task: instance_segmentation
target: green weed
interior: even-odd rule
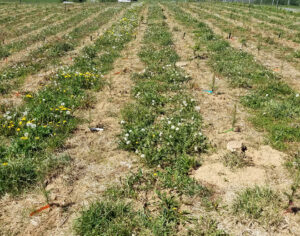
[[[279,196],[270,189],[257,186],[253,188],[248,188],[238,194],[233,205],[233,212],[243,217],[246,217],[259,222],[267,226],[279,225],[282,219],[280,211],[281,209],[281,200]]]

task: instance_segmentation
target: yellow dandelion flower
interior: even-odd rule
[[[20,130],[20,128],[17,128],[16,131],[19,132]]]
[[[7,166],[9,164],[6,162],[1,164],[4,166]]]
[[[39,140],[40,138],[39,137],[35,137],[35,140]]]
[[[32,98],[32,95],[31,94],[27,94],[26,97],[28,98]]]
[[[24,136],[19,139],[23,140],[28,140],[28,137]]]
[[[157,176],[157,173],[154,173],[153,176]]]

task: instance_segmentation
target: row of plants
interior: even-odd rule
[[[238,8],[227,7],[223,5],[223,8],[230,12],[235,13],[240,13],[243,15],[251,16],[254,18],[270,24],[274,26],[282,26],[284,29],[299,30],[299,29],[296,23],[298,17],[294,16],[293,13],[288,13],[284,15],[280,15],[278,12],[273,14],[269,10],[265,10],[265,11],[261,13],[251,9],[249,10],[244,9],[237,7]]]
[[[4,114],[0,119],[0,163],[0,195],[7,193],[17,194],[29,188],[42,181],[48,173],[58,168],[69,161],[70,157],[53,154],[60,147],[62,147],[65,140],[82,120],[73,114],[80,109],[87,109],[93,101],[91,91],[99,90],[105,85],[104,74],[111,70],[114,60],[120,56],[120,51],[125,47],[126,43],[132,39],[138,23],[137,18],[140,7],[134,6],[125,12],[122,19],[108,30],[95,41],[94,45],[85,47],[79,56],[75,59],[76,63],[69,67],[59,70],[56,75],[52,76],[44,87],[39,91],[35,93],[29,93],[24,96],[24,103],[19,107],[15,107],[4,110]]]
[[[122,132],[119,136],[120,148],[136,154],[140,160],[142,168],[131,173],[118,184],[108,188],[102,199],[92,204],[82,212],[75,224],[75,230],[78,235],[175,235],[185,227],[184,232],[188,234],[196,233],[201,235],[209,232],[218,235],[225,235],[225,231],[219,230],[216,222],[210,219],[201,219],[199,225],[196,224],[197,220],[189,216],[181,198],[191,198],[200,202],[208,208],[212,206],[210,199],[211,191],[190,176],[190,171],[200,165],[199,154],[206,151],[208,143],[205,136],[201,133],[202,120],[197,110],[196,101],[187,93],[184,83],[190,79],[182,70],[175,65],[179,58],[174,49],[171,32],[164,20],[164,15],[161,8],[157,5],[150,5],[148,13],[148,27],[144,36],[143,45],[138,56],[146,67],[143,73],[133,74],[132,79],[135,84],[131,91],[134,101],[126,106],[122,111]],[[209,223],[209,227],[205,229],[201,220]]]
[[[292,150],[297,150],[298,144],[300,140],[299,131],[293,124],[299,120],[299,109],[300,99],[298,94],[296,93],[285,84],[280,81],[278,77],[256,62],[253,57],[242,51],[231,48],[227,41],[213,34],[213,31],[205,24],[184,11],[173,4],[167,4],[168,8],[172,11],[176,20],[193,32],[195,40],[194,51],[196,55],[204,54],[209,56],[208,63],[219,76],[228,79],[230,83],[233,87],[239,87],[245,89],[246,96],[241,96],[241,103],[250,108],[253,115],[252,120],[254,124],[261,129],[269,132],[270,142],[279,149],[283,149],[290,146],[289,141],[294,141],[296,146],[292,146]],[[242,218],[242,222],[253,221],[264,227],[276,229],[277,227],[282,226],[283,220],[282,213],[289,205],[284,203],[285,199],[282,194],[272,190],[270,187],[258,186],[246,188],[236,193],[236,195],[231,206],[225,209],[227,214],[234,214]],[[295,112],[293,116],[277,116],[278,109],[275,110],[274,107],[281,109],[285,106],[290,106],[289,111]],[[263,124],[256,121],[263,120]],[[296,181],[293,187],[298,186]],[[289,132],[291,129],[294,133]]]
[[[227,20],[210,13],[204,11],[199,8],[192,8],[188,7],[187,9],[191,10],[191,11],[196,13],[202,19],[209,19],[212,23],[223,31],[229,34],[231,33],[234,37],[236,37],[240,39],[244,45],[247,45],[247,41],[254,42],[257,46],[257,50],[263,50],[268,51],[274,53],[275,57],[293,64],[297,69],[300,65],[299,54],[295,49],[288,46],[282,45],[280,41],[276,41],[272,38],[268,36],[263,36],[262,34],[253,32],[249,29],[242,27],[233,25],[232,23]]]
[[[278,38],[283,38],[289,40],[291,40],[297,43],[300,43],[300,33],[298,32],[292,31],[283,27],[281,27],[268,23],[270,22],[267,17],[263,16],[259,18],[254,14],[250,11],[251,12],[244,12],[240,10],[236,9],[229,9],[229,10],[225,8],[221,5],[210,5],[212,6],[205,5],[204,7],[209,10],[219,14],[224,17],[237,21],[242,21],[244,25],[251,24],[251,27],[254,27],[254,30],[262,30],[272,34],[274,38],[275,37]],[[258,18],[259,22],[255,22]],[[252,20],[254,19],[255,21]]]
[[[3,39],[5,40],[4,43],[5,44],[12,42],[12,40],[18,40],[17,36],[18,37],[22,36],[23,38],[26,34],[33,33],[37,33],[36,30],[41,30],[46,27],[50,26],[50,25],[70,16],[70,14],[65,14],[62,12],[58,12],[55,8],[50,10],[50,9],[46,12],[42,12],[37,16],[35,16],[36,21],[32,23],[32,18],[28,19],[28,21],[20,21],[22,22],[16,25],[10,26],[5,25]],[[73,11],[72,14],[79,11],[78,9],[77,11]]]
[[[33,9],[26,10],[24,11],[23,9],[18,11],[14,10],[11,12],[7,12],[7,14],[2,14],[2,16],[0,19],[0,24],[7,24],[14,23],[18,23],[18,21],[23,19],[27,17],[28,16],[34,16],[34,15],[39,13],[40,12],[40,8],[31,8]]]
[[[45,5],[37,6],[31,5],[33,6],[26,8],[14,9],[10,10],[7,6],[4,7],[5,11],[1,16],[0,21],[0,25],[6,28],[13,29],[13,27],[17,27],[22,24],[27,23],[32,23],[32,19],[36,17],[38,17],[42,14],[46,15],[50,13],[57,12],[63,12],[63,7],[58,5],[51,5],[53,6]]]
[[[270,18],[276,20],[278,20],[272,23],[283,24],[281,23],[285,24],[280,20],[289,20],[296,19],[300,17],[300,14],[296,12],[287,11],[283,9],[278,9],[275,7],[263,6],[259,6],[251,5],[250,8],[248,4],[248,6],[243,4],[237,4],[227,5],[227,7],[224,3],[224,7],[233,8],[240,9],[238,10],[244,11],[249,10],[247,11],[252,11],[257,14],[264,15],[268,18]],[[290,23],[296,23],[294,22],[290,21],[292,22]]]
[[[289,147],[295,150],[300,140],[299,124],[300,112],[299,108],[300,100],[300,95],[282,81],[278,75],[264,67],[255,60],[253,56],[243,51],[232,48],[228,42],[220,37],[214,34],[212,30],[205,24],[192,17],[187,13],[180,9],[175,9],[173,6],[172,11],[174,12],[176,19],[184,24],[192,26],[195,30],[194,35],[196,39],[196,43],[194,48],[195,52],[201,52],[206,51],[210,54],[209,63],[215,72],[228,79],[231,85],[236,87],[245,88],[246,95],[241,97],[241,103],[247,107],[253,114],[251,119],[254,125],[261,130],[266,131],[269,138],[269,142],[275,147],[282,150]]]
[[[73,26],[79,23],[90,16],[90,15],[97,14],[101,14],[97,12],[100,10],[97,6],[92,8],[87,9],[89,10],[85,10],[78,12],[73,12],[70,14],[66,15],[67,17],[63,17],[64,20],[58,24],[54,23],[54,25],[49,24],[47,28],[44,29],[40,32],[36,34],[32,34],[25,38],[11,42],[11,43],[1,46],[0,47],[1,47],[0,51],[7,52],[5,53],[0,54],[0,59],[7,57],[14,53],[21,51],[22,49],[26,49],[29,46],[40,41],[44,40],[48,37],[64,31]]]
[[[80,45],[80,39],[86,36],[95,31],[110,20],[112,16],[119,12],[123,8],[120,6],[110,8],[99,14],[90,21],[76,27],[70,32],[66,34],[60,39],[48,42],[43,45],[35,50],[31,51],[29,55],[13,65],[8,66],[2,69],[0,76],[0,94],[8,93],[11,89],[16,87],[26,75],[34,74],[50,65],[59,65],[61,57],[65,55],[68,51],[72,51],[78,46]],[[69,23],[74,25],[74,20],[78,22],[86,17],[87,13],[86,12],[79,15],[72,17],[73,21]],[[93,12],[99,9],[97,9],[91,11]]]
[[[36,21],[32,23],[32,18],[28,19],[27,23],[23,21],[19,24],[17,26],[9,27],[5,26],[5,30],[8,31],[7,36],[4,38],[7,39],[20,36],[26,34],[32,33],[34,31],[39,30],[43,30],[47,27],[48,28],[54,23],[60,23],[60,21],[72,16],[79,12],[89,9],[92,9],[99,8],[99,10],[102,10],[108,6],[112,6],[115,4],[105,3],[100,6],[98,5],[86,5],[88,6],[83,5],[79,5],[79,7],[74,7],[71,11],[67,11],[67,12],[59,8],[52,8],[47,10],[46,13],[42,12],[41,17],[39,16],[35,16]],[[45,27],[45,22],[47,23]]]

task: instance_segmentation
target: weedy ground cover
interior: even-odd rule
[[[49,18],[47,21],[47,27],[37,34],[29,35],[25,38],[11,42],[1,46],[1,50],[8,52],[6,55],[0,55],[0,59],[7,57],[26,48],[31,45],[39,41],[45,41],[48,36],[54,35],[71,27],[78,22],[91,15],[99,11],[98,7],[94,7],[89,10],[85,11],[74,11],[70,13],[60,15],[60,18],[56,15],[52,18],[52,22]],[[41,22],[41,20],[37,17],[36,19],[40,26],[44,26],[45,22]],[[36,29],[36,25],[31,27],[27,27],[27,31],[31,32],[30,31]],[[55,24],[51,26],[51,22],[55,23],[63,18],[63,21],[58,24]],[[24,26],[22,30],[17,30],[17,32],[23,34],[24,32]],[[3,39],[7,40],[6,37]]]
[[[20,23],[17,21],[25,19],[27,17],[33,16],[37,14],[38,14],[41,9],[38,7],[34,7],[32,8],[28,8],[27,10],[21,9],[22,10],[13,9],[12,11],[2,14],[2,16],[0,19],[0,24],[10,25]],[[7,14],[8,13],[10,14]]]
[[[281,20],[288,20],[292,21],[292,20],[300,17],[300,14],[296,12],[290,12],[280,8],[276,8],[275,6],[259,5],[253,5],[235,4],[235,3],[231,5],[224,5],[223,4],[224,8],[241,10],[239,11],[244,12],[252,12],[256,14],[261,17],[265,16],[265,19],[271,19],[278,20],[274,22],[276,22],[279,24],[283,24],[286,23]]]
[[[95,45],[85,47],[73,66],[58,71],[56,76],[52,77],[47,85],[35,94],[27,94],[24,98],[24,104],[20,107],[14,108],[4,111],[5,115],[1,117],[0,122],[1,143],[0,188],[0,195],[7,193],[19,193],[42,180],[45,175],[55,168],[66,162],[68,158],[54,155],[54,151],[63,145],[64,141],[72,132],[80,120],[74,114],[75,110],[88,108],[90,103],[93,101],[89,91],[98,90],[104,86],[105,82],[102,75],[106,73],[112,68],[113,61],[119,56],[119,52],[123,49],[126,43],[132,39],[134,30],[137,26],[137,15],[140,8],[134,7],[126,12],[120,22],[114,25],[95,41]],[[111,9],[111,11],[116,11],[116,9]]]
[[[123,118],[121,122],[123,130],[119,137],[120,147],[137,155],[144,167],[123,179],[119,185],[109,188],[106,193],[104,198],[84,209],[75,223],[75,229],[78,235],[110,235],[123,234],[118,225],[124,226],[122,229],[124,234],[159,235],[173,235],[179,232],[182,225],[198,222],[188,216],[180,199],[184,196],[195,198],[209,208],[211,191],[193,179],[189,174],[192,169],[200,165],[198,155],[207,149],[207,141],[201,131],[202,121],[201,117],[195,109],[196,104],[194,100],[185,90],[185,82],[190,79],[182,70],[175,65],[179,58],[173,47],[172,36],[164,20],[164,15],[161,8],[153,4],[149,8],[148,24],[143,43],[139,56],[146,66],[144,73],[134,74],[132,78],[135,84],[132,90],[132,95],[135,101],[124,108],[122,112]],[[214,221],[209,221],[209,228],[212,233],[221,232],[225,234],[222,230],[218,230]],[[191,233],[193,229],[185,230]],[[129,218],[133,219],[128,223]]]
[[[299,124],[299,115],[298,111],[299,103],[299,95],[280,80],[276,75],[260,65],[248,54],[242,51],[231,48],[228,42],[213,34],[212,30],[205,24],[192,17],[192,16],[173,5],[169,4],[168,7],[174,13],[174,17],[185,26],[190,26],[193,31],[196,43],[194,49],[197,52],[205,53],[209,55],[209,59],[208,63],[218,74],[227,78],[232,85],[244,89],[246,95],[241,96],[241,102],[253,112],[252,122],[261,129],[269,132],[269,140],[271,144],[280,149],[289,147],[291,152],[297,150],[299,146],[299,127],[294,124]],[[253,221],[268,227],[277,227],[283,222],[282,213],[283,209],[287,207],[282,201],[282,196],[267,187],[255,187],[253,188],[248,188],[237,193],[236,198],[231,208],[235,214],[242,218]],[[248,163],[232,154],[225,157],[226,164],[230,167],[242,167]],[[291,189],[286,195],[291,199],[295,200],[296,193],[299,186],[299,179],[296,174]],[[295,116],[291,116],[279,115],[284,106],[289,107],[291,112],[297,111]],[[294,159],[287,163],[293,170],[294,168],[291,162],[295,163]],[[278,110],[276,108],[279,104],[282,104]],[[264,120],[264,124],[256,122]],[[295,132],[290,135],[289,130]],[[276,103],[275,107],[270,104]]]
[[[264,36],[261,34],[252,32],[245,27],[236,26],[227,20],[220,17],[216,15],[208,13],[198,8],[194,9],[187,7],[194,12],[196,12],[201,19],[208,19],[216,26],[228,34],[234,35],[246,41],[252,41],[260,45],[261,49],[274,52],[274,49],[277,49],[279,52],[274,55],[278,58],[289,62],[294,64],[297,69],[299,65],[299,60],[295,56],[294,52],[295,52],[294,48],[288,47],[290,46],[283,45],[278,41],[276,41],[269,36]]]
[[[297,144],[300,140],[299,124],[300,112],[299,114],[300,96],[296,92],[283,82],[282,82],[278,76],[261,65],[257,63],[253,57],[247,53],[232,48],[227,41],[215,35],[207,25],[197,20],[180,9],[170,6],[175,15],[176,19],[185,24],[191,26],[195,29],[194,33],[196,40],[194,51],[207,51],[210,55],[209,63],[215,72],[227,78],[231,85],[238,87],[245,88],[245,95],[241,97],[241,103],[247,107],[253,112],[252,123],[262,131],[267,131],[267,135],[271,144],[278,149],[285,149],[289,147],[297,149]]]
[[[253,188],[248,188],[240,192],[237,196],[233,204],[233,212],[243,217],[249,218],[257,221],[261,224],[270,227],[270,226],[279,225],[282,220],[281,212],[283,207],[282,205],[282,201],[278,195],[270,189],[257,186]]]
[[[208,9],[212,12],[220,14],[222,16],[235,21],[242,21],[245,26],[250,26],[255,29],[259,29],[269,33],[269,35],[275,38],[283,38],[289,40],[291,40],[295,42],[300,43],[300,34],[296,31],[292,31],[284,27],[278,26],[271,23],[267,14],[264,15],[255,13],[251,11],[244,11],[234,8],[224,8],[224,5],[209,5],[205,4],[201,9]],[[290,23],[294,23],[296,19],[292,19]],[[289,22],[285,19],[284,22],[286,24]]]
[[[12,19],[11,21],[2,20],[0,25],[6,29],[10,29],[13,31],[15,31],[16,28],[17,30],[19,26],[22,26],[26,28],[26,24],[33,24],[38,22],[32,22],[32,18],[39,19],[39,18],[44,16],[46,17],[51,14],[55,12],[59,12],[60,7],[59,6],[55,6],[51,7],[46,5],[47,6],[43,6],[39,7],[35,6],[32,7],[33,11],[27,11],[27,12],[23,10],[18,12],[18,10],[13,11],[8,14]],[[64,12],[62,11],[60,10],[60,12]],[[16,33],[17,32],[13,32],[14,33]]]
[[[58,60],[69,51],[75,50],[73,49],[80,44],[80,39],[90,33],[95,31],[101,26],[108,22],[111,17],[118,12],[122,8],[118,7],[112,7],[100,14],[91,21],[77,27],[76,27],[70,32],[64,35],[61,39],[46,43],[44,45],[33,51],[26,57],[21,61],[12,66],[5,67],[1,72],[0,79],[0,92],[5,94],[5,93],[9,92],[12,88],[17,86],[25,76],[36,73],[50,65],[58,65],[60,61]],[[80,13],[80,18],[78,15],[71,18],[69,23],[74,25],[74,20],[78,22],[86,17],[86,12],[82,12],[84,13]],[[94,12],[99,9],[90,11]]]

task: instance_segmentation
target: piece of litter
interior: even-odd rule
[[[105,130],[102,128],[89,128],[91,132],[97,132]]]
[[[201,91],[207,92],[211,94],[214,92],[211,90],[203,90]]]
[[[122,72],[115,72],[117,73],[113,73],[116,75],[120,74]]]
[[[48,204],[30,213],[30,216],[32,216],[46,209],[50,208],[50,205]]]

